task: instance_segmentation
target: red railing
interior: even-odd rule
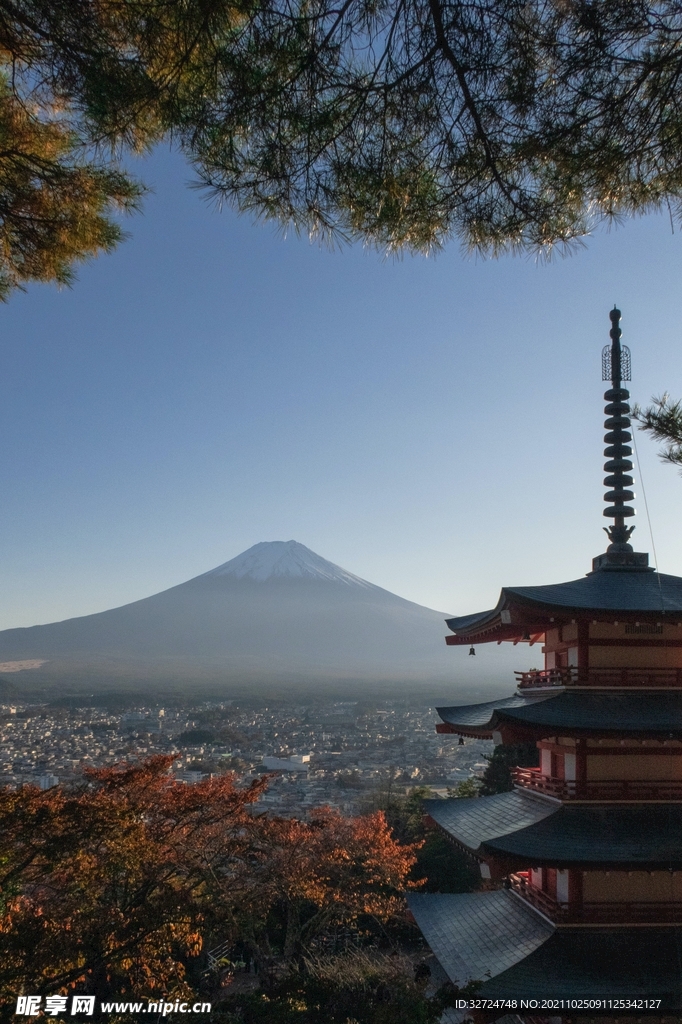
[[[532,670],[525,672],[516,671],[517,684],[520,689],[577,686],[632,687],[682,687],[682,668],[641,669],[635,668],[598,668],[580,669],[573,667],[558,669]]]
[[[517,873],[509,875],[509,881],[511,889],[542,913],[553,921],[558,920],[562,910],[562,906],[545,892],[530,883],[527,873]]]
[[[545,670],[533,670],[526,672],[515,671],[518,688],[538,688],[576,685],[577,669],[547,669]]]
[[[514,784],[523,788],[561,799],[568,799],[575,798],[575,783],[568,783],[563,780],[550,778],[542,775],[539,768],[517,768],[512,769],[512,776]]]
[[[599,902],[580,904],[560,903],[538,888],[530,884],[527,874],[521,873],[509,876],[511,889],[551,920],[559,924],[643,924],[647,923],[656,924],[682,923],[682,903],[612,902]]]
[[[682,800],[682,780],[623,780],[589,781],[580,783],[543,776],[539,768],[515,768],[512,773],[515,785],[563,800],[581,799],[607,801],[612,800],[635,800],[640,801],[663,800]]]

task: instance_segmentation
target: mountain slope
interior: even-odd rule
[[[0,663],[41,658],[45,663],[39,670],[21,674],[22,681],[99,683],[234,684],[285,681],[303,683],[322,681],[444,682],[453,678],[454,654],[444,645],[444,614],[405,600],[342,569],[294,541],[258,544],[230,561],[202,575],[149,598],[97,614],[45,625],[0,631]]]

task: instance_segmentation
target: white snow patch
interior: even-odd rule
[[[247,578],[262,582],[275,578],[304,578],[331,581],[367,588],[373,588],[372,584],[321,557],[308,548],[293,540],[286,542],[279,541],[259,543],[227,562],[204,574],[203,577],[230,576],[240,579]]]

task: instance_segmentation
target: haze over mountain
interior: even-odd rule
[[[221,566],[161,593],[112,610],[55,623],[0,631],[0,662],[6,671],[9,662],[43,661],[43,665],[20,674],[22,683],[73,685],[164,684],[174,686],[274,683],[311,684],[315,682],[452,683],[454,672],[453,652],[444,646],[445,614],[405,600],[333,564],[298,542],[261,542]]]

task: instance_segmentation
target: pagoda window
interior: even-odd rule
[[[578,646],[574,647],[570,647],[567,651],[566,667],[578,667]]]
[[[563,780],[565,777],[565,760],[563,754],[558,754],[551,752],[551,777],[555,779],[559,779]]]
[[[533,886],[539,889],[543,889],[543,873],[542,868],[532,868],[530,872],[530,881]]]
[[[569,903],[569,874],[568,870],[560,870],[562,869],[556,871],[556,898],[558,903]]]
[[[540,759],[541,775],[548,778],[552,776],[552,755],[550,750],[546,749],[540,749]]]
[[[564,756],[564,779],[567,781],[576,782],[576,754],[572,753],[566,753]]]

